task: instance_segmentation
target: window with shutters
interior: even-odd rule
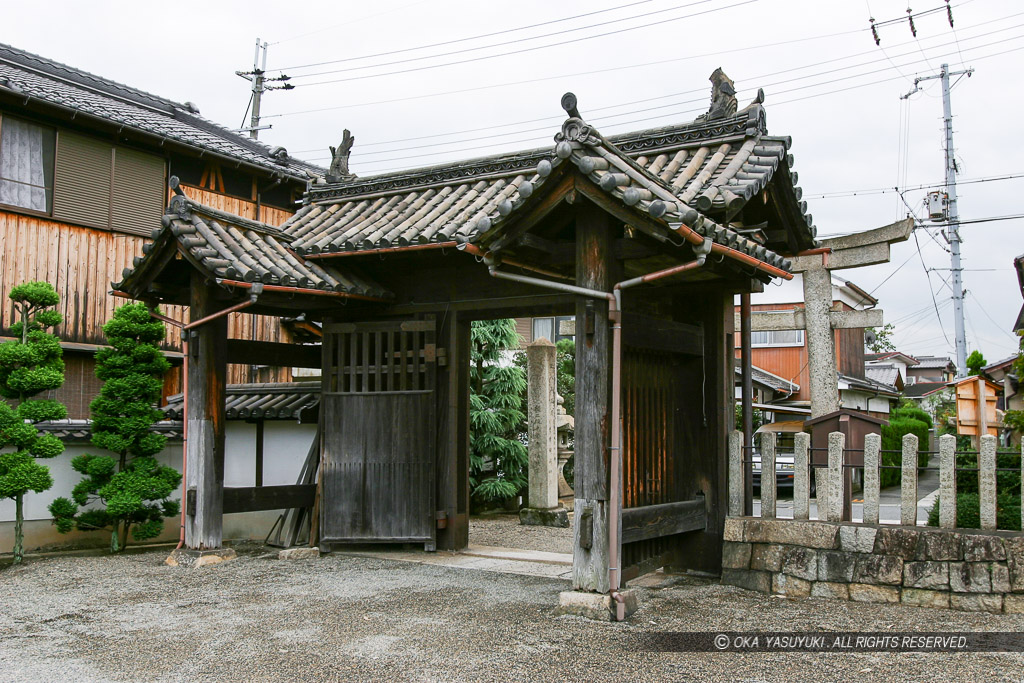
[[[158,225],[165,206],[165,164],[162,157],[114,145],[92,138],[60,130],[57,142],[53,211],[54,218],[88,226],[148,236]]]
[[[51,211],[53,196],[55,133],[54,129],[28,122],[15,117],[0,115],[0,204],[47,214]]]
[[[0,207],[53,216],[56,220],[97,228],[147,236],[158,226],[166,204],[166,165],[162,157],[64,130],[58,130],[0,112]]]

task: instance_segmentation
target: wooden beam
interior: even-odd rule
[[[311,508],[314,503],[317,484],[299,484],[293,485],[242,487],[225,488],[223,492],[223,514],[295,508]],[[197,492],[190,490],[187,496],[188,509],[193,509]]]
[[[225,400],[227,316],[221,316],[189,332],[188,389],[185,399],[188,406],[187,473],[186,489],[195,495],[194,504],[188,507],[185,545],[192,550],[221,548],[223,523],[223,492],[225,444]],[[190,315],[194,321],[217,312],[220,308],[211,297],[211,290],[200,273],[193,271],[191,284]]]
[[[622,543],[629,543],[668,536],[680,533],[704,529],[706,524],[706,513],[704,497],[700,496],[696,500],[624,509],[622,513]]]
[[[306,345],[235,339],[227,339],[227,354],[228,362],[232,364],[255,365],[312,368],[320,369],[322,364],[320,345]]]

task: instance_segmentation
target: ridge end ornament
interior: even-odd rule
[[[342,141],[337,148],[333,146],[328,147],[332,156],[332,160],[326,178],[327,182],[332,183],[338,182],[355,177],[355,174],[351,173],[349,169],[349,160],[355,139],[348,129],[344,129]]]

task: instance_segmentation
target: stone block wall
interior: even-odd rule
[[[892,603],[973,611],[1024,613],[1024,537],[1021,533],[854,524],[816,521],[730,517],[726,519],[722,583],[766,593],[795,598],[822,597],[863,602]]]

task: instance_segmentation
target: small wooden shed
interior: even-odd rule
[[[575,315],[577,323],[574,587],[607,593],[626,576],[665,565],[718,572],[726,506],[726,436],[734,426],[733,295],[757,290],[773,278],[790,278],[788,255],[815,247],[815,231],[795,183],[789,138],[768,136],[761,98],[739,112],[731,93],[717,90],[711,112],[690,123],[606,138],[584,121],[570,93],[561,102],[568,115],[552,147],[372,177],[340,176],[313,184],[300,211],[279,229],[205,208],[181,195],[175,197],[146,255],[115,287],[145,301],[190,305],[188,391],[188,488],[196,491],[194,509],[188,510],[188,547],[217,547],[220,543],[225,364],[230,363],[316,365],[322,368],[319,534],[322,543],[416,541],[430,548],[460,549],[468,544],[469,352],[472,320],[533,315]],[[223,310],[317,319],[324,324],[320,348],[227,340]]]

